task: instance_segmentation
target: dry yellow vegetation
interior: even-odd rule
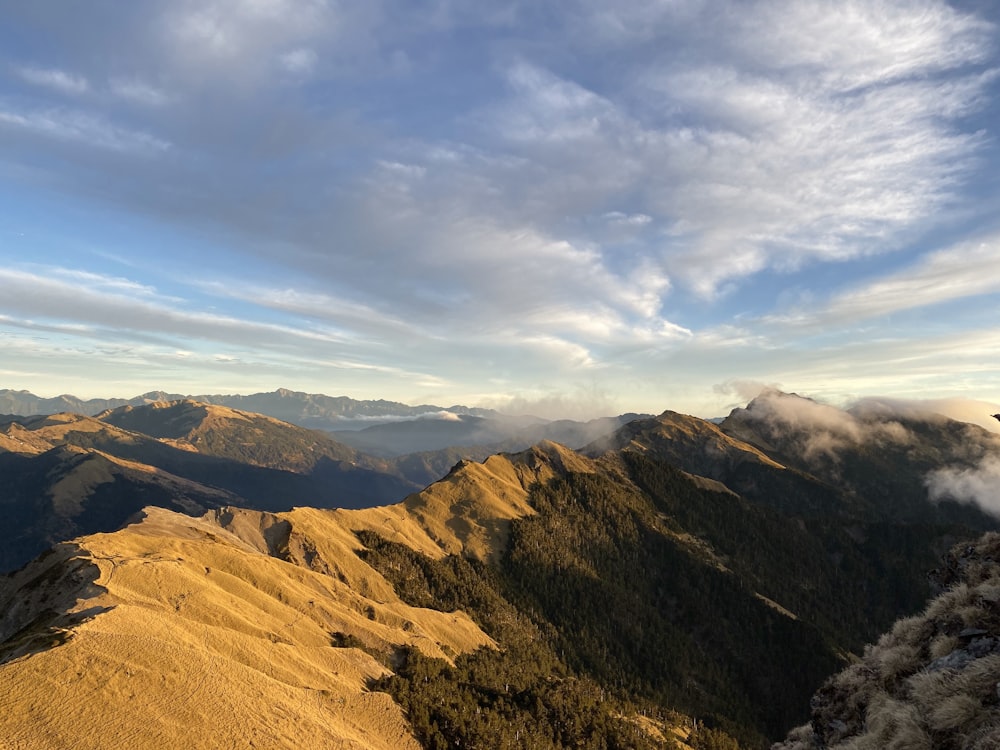
[[[352,519],[344,522],[352,529],[369,529],[392,541],[400,542],[434,558],[459,553],[482,561],[493,558],[505,548],[510,521],[534,513],[528,502],[529,489],[535,483],[548,481],[563,467],[568,470],[589,473],[595,470],[591,461],[556,443],[546,441],[513,457],[502,455],[492,456],[482,463],[463,461],[447,476],[397,505],[356,511],[337,511]]]
[[[68,432],[91,433],[103,432],[114,435],[116,439],[126,442],[134,438],[132,434],[102,422],[94,418],[75,414],[63,413],[41,417],[29,418],[24,425],[14,421],[0,430],[0,451],[6,451],[28,455],[37,455],[65,442]]]
[[[502,549],[510,520],[531,513],[527,489],[562,465],[589,471],[589,461],[553,443],[510,457],[496,456],[481,464],[463,463],[441,482],[395,506],[357,511],[329,511],[301,508],[279,515],[229,508],[197,518],[148,507],[143,520],[114,533],[87,536],[59,548],[0,583],[0,642],[4,643],[0,668],[0,747],[22,750],[58,748],[417,748],[404,716],[388,695],[366,691],[366,683],[388,669],[378,657],[405,643],[435,657],[447,658],[494,642],[463,612],[447,613],[405,605],[389,583],[355,553],[361,548],[353,530],[370,529],[436,558],[459,551],[485,559]]]

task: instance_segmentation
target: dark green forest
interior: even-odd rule
[[[968,530],[928,523],[907,525],[853,518],[841,511],[825,517],[806,501],[804,515],[776,509],[782,503],[754,501],[727,492],[706,490],[670,464],[636,452],[623,451],[596,473],[569,473],[531,491],[530,502],[538,514],[512,521],[507,547],[496,565],[453,556],[436,561],[368,532],[359,533],[365,559],[394,583],[400,596],[411,605],[468,612],[500,646],[457,657],[453,665],[406,649],[392,656],[395,673],[371,686],[391,694],[402,704],[425,747],[624,748],[662,747],[628,717],[643,716],[675,723],[691,718],[700,727],[690,740],[697,747],[762,748],[808,718],[808,699],[828,675],[900,616],[920,609],[928,594],[925,572],[936,564],[935,539],[968,536]],[[816,483],[825,500],[832,490]]]
[[[678,538],[677,523],[662,510],[667,504],[704,503],[707,495],[677,471],[655,499],[627,481],[603,474],[572,474],[533,491],[530,500],[539,514],[513,522],[508,547],[497,567],[453,556],[437,562],[369,533],[360,534],[368,562],[393,581],[400,595],[411,605],[467,611],[502,647],[456,658],[455,667],[409,652],[400,655],[395,674],[375,687],[390,693],[405,706],[419,736],[428,747],[493,747],[501,735],[511,747],[657,747],[622,716],[640,713],[668,719],[674,709],[702,720],[705,738],[732,734],[749,747],[761,747],[806,715],[808,694],[841,663],[817,629],[779,612],[754,594],[739,577],[713,563],[700,548]]]

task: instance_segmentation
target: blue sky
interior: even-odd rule
[[[869,397],[1000,399],[1000,13],[992,3],[649,0],[530,2],[227,0],[74,3],[14,0],[0,9],[0,383],[47,395],[128,396],[155,389],[194,394],[296,390],[418,403],[465,404],[577,417],[631,410],[721,415],[761,382],[837,403]]]

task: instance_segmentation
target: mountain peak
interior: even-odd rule
[[[420,492],[411,495],[398,505],[354,511],[336,511],[348,514],[371,530],[383,535],[390,531],[390,539],[405,538],[410,546],[436,558],[450,554],[459,554],[479,560],[496,560],[506,546],[511,521],[536,513],[529,502],[530,489],[534,486],[570,472],[590,473],[596,470],[592,461],[557,443],[545,441],[519,453],[494,455],[481,462],[460,460],[446,476]]]
[[[682,466],[690,473],[725,482],[728,475],[741,463],[751,462],[779,469],[785,468],[754,446],[722,431],[719,426],[706,420],[668,410],[653,418],[636,420],[625,425],[607,439],[599,441],[584,450],[589,455],[598,455],[609,450],[629,450],[649,454],[678,466]]]
[[[543,440],[525,451],[510,456],[511,461],[515,463],[522,462],[527,466],[548,478],[557,473],[562,474],[570,472],[585,473],[592,473],[596,470],[592,461],[580,453],[552,440]]]

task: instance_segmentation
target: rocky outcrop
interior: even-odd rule
[[[900,621],[874,645],[867,648],[863,658],[827,682],[812,699],[812,722],[791,732],[785,741],[774,746],[774,750],[875,750],[885,748],[907,750],[991,750],[1000,746],[1000,534],[989,533],[973,544],[964,544],[952,550],[934,577],[941,592],[921,615]]]

